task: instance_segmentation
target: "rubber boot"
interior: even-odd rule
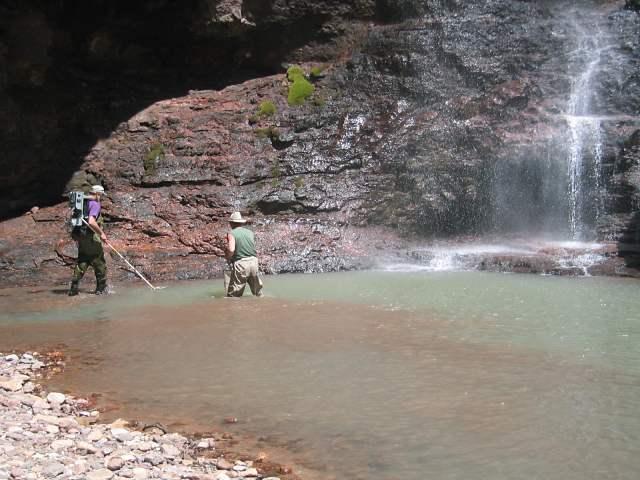
[[[75,296],[79,294],[78,282],[74,281],[72,281],[71,284],[68,294],[68,296]]]
[[[107,286],[106,282],[101,282],[97,284],[95,294],[98,295],[104,295],[108,293]]]

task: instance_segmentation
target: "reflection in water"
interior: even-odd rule
[[[15,300],[0,318],[0,349],[64,342],[71,357],[65,374],[54,379],[53,387],[85,394],[101,391],[104,403],[120,407],[110,415],[153,421],[184,423],[189,430],[218,430],[225,417],[238,417],[238,423],[223,429],[263,436],[268,444],[286,448],[295,461],[317,472],[318,478],[514,478],[580,479],[591,478],[634,478],[640,468],[640,418],[640,365],[637,282],[608,279],[568,279],[474,273],[424,274],[366,273],[270,278],[270,299],[223,299],[205,283],[181,284],[160,292],[128,291],[101,301],[89,297],[74,307],[35,313]]]

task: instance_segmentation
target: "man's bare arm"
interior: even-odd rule
[[[225,250],[225,257],[228,261],[229,260],[233,257],[235,250],[235,239],[231,233],[228,233],[227,236],[226,241],[227,239],[227,244]]]
[[[89,216],[89,220],[88,222],[90,227],[93,231],[99,235],[102,241],[107,241],[107,239],[106,235],[99,225],[98,224],[96,220],[93,216]]]

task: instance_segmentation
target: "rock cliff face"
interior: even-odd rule
[[[60,1],[55,3],[37,0],[18,2],[6,0],[0,3],[0,140],[3,146],[0,209],[1,218],[24,212],[34,204],[57,203],[66,182],[81,165],[86,154],[100,138],[108,137],[119,124],[158,100],[176,97],[198,88],[218,88],[282,70],[282,61],[334,59],[347,54],[366,30],[366,24],[383,13],[393,16],[399,7],[392,2],[387,6],[377,6],[373,0],[354,1],[296,1],[188,0],[179,3],[162,0],[133,2],[100,0],[91,2]]]
[[[598,67],[589,84],[593,94],[589,116],[598,118],[597,181],[586,179],[586,186],[597,193],[598,202],[583,204],[581,216],[599,239],[616,240],[633,265],[639,236],[640,19],[624,2],[596,2],[576,9],[572,2],[483,1],[477,2],[435,1],[211,1],[174,2],[98,2],[93,12],[73,10],[72,2],[33,3],[31,10],[4,4],[0,50],[1,138],[7,150],[2,163],[2,216],[9,219],[2,224],[3,282],[20,283],[67,278],[72,245],[64,240],[54,249],[55,239],[64,239],[65,205],[57,203],[65,188],[101,181],[110,193],[105,208],[110,237],[153,278],[202,278],[220,274],[222,237],[230,211],[240,210],[252,217],[261,244],[263,268],[273,272],[335,270],[369,264],[378,253],[402,250],[411,241],[435,236],[528,233],[553,227],[568,215],[566,206],[557,206],[564,184],[548,189],[552,178],[567,170],[562,146],[573,130],[570,115],[577,79],[591,63]],[[285,65],[295,62],[311,73],[316,92],[301,106],[288,105]],[[595,29],[603,31],[598,62],[577,56],[579,33]],[[272,101],[276,113],[259,115],[260,105]],[[26,31],[46,32],[35,40]],[[112,269],[116,278],[132,275]],[[34,205],[44,207],[19,216]]]

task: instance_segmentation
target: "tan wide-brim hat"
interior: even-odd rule
[[[229,222],[232,223],[246,223],[247,220],[243,218],[240,212],[233,212],[229,218]]]

